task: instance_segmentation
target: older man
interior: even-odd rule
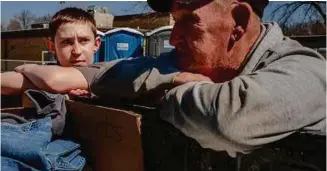
[[[264,144],[276,141],[298,131],[325,131],[325,98],[326,90],[325,59],[318,53],[308,48],[302,46],[297,42],[283,36],[281,29],[276,23],[260,23],[260,17],[268,2],[264,0],[246,0],[242,1],[232,0],[148,0],[149,5],[156,11],[170,11],[176,21],[172,32],[170,42],[176,49],[169,54],[163,55],[158,59],[144,58],[117,61],[88,67],[64,68],[56,66],[37,67],[25,65],[15,70],[21,72],[39,88],[57,92],[66,92],[76,89],[87,89],[101,98],[114,96],[133,99],[145,94],[157,93],[164,88],[169,90],[165,95],[161,110],[161,117],[179,129],[186,135],[196,140],[204,147],[220,151],[224,150],[234,157],[238,151],[245,153]]]
[[[261,23],[260,18],[268,1],[262,0],[172,0],[168,1],[148,0],[149,5],[156,11],[170,12],[175,20],[175,25],[171,34],[171,44],[175,46],[180,70],[203,74],[215,82],[193,82],[182,85],[170,90],[166,96],[162,110],[161,117],[172,124],[184,133],[200,142],[202,146],[218,150],[227,150],[231,156],[235,156],[235,152],[245,152],[261,145],[279,140],[297,131],[325,131],[325,100],[326,90],[325,59],[313,50],[303,47],[297,42],[283,36],[282,31],[276,23]]]

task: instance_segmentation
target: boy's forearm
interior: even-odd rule
[[[1,94],[8,95],[10,95],[21,94],[24,90],[29,89],[34,89],[36,88],[23,74],[15,72],[4,72],[6,73],[1,73]]]
[[[21,73],[25,75],[28,79],[32,81],[32,83],[40,89],[56,93],[66,93],[71,90],[76,89],[88,90],[88,85],[84,77],[79,71],[75,69],[70,67],[50,66],[34,66],[36,67],[32,67],[21,70]]]

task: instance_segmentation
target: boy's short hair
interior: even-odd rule
[[[82,9],[77,8],[73,7],[68,7],[57,12],[52,18],[49,24],[50,36],[50,37],[54,42],[54,38],[59,27],[64,24],[69,23],[82,23],[89,24],[94,35],[96,38],[96,31],[97,31],[96,27],[96,23],[92,15]]]

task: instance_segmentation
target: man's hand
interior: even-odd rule
[[[151,101],[153,102],[151,103],[162,104],[164,96],[165,96],[166,92],[173,88],[189,82],[195,82],[204,81],[213,82],[210,78],[205,76],[201,74],[196,74],[188,72],[182,72],[180,73],[174,77],[172,84],[172,85],[169,89],[159,90],[154,91],[152,94],[153,97],[149,99],[156,99]]]
[[[201,74],[197,74],[186,72],[181,72],[180,74],[176,75],[173,81],[173,85],[176,86],[177,86],[190,82],[202,81],[206,81],[213,82],[210,78],[205,76]]]

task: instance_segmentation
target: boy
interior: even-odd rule
[[[51,98],[48,102],[41,101],[48,106],[37,105],[37,117],[33,116],[23,117],[16,116],[10,113],[1,113],[2,124],[1,122],[2,145],[6,146],[1,151],[1,170],[17,170],[21,169],[28,170],[51,170],[60,165],[62,170],[81,170],[85,163],[85,159],[79,155],[78,148],[74,149],[68,147],[68,145],[79,147],[74,142],[67,140],[53,138],[62,134],[65,123],[65,107],[61,106],[63,98],[61,95],[47,94],[47,98]],[[56,13],[52,18],[49,24],[50,37],[46,40],[46,44],[49,50],[55,54],[58,64],[63,67],[82,66],[87,66],[93,63],[94,54],[100,46],[100,38],[96,36],[96,32],[95,21],[91,15],[81,9],[75,8],[66,8]],[[43,84],[41,80],[34,78],[28,78],[18,72],[7,72],[1,74],[1,94],[8,95],[20,94],[27,89],[38,89],[33,83]],[[51,146],[56,146],[55,152],[59,154],[60,150],[64,150],[66,155],[70,157],[69,161],[60,162],[56,159],[50,160],[47,155],[39,155],[38,151],[42,149],[51,149]],[[74,89],[69,94],[81,96],[88,95],[88,91],[78,90]],[[33,129],[28,129],[23,135],[21,129],[33,124]],[[25,66],[32,67],[36,69],[42,67],[34,64],[24,65]],[[15,143],[19,144],[24,143],[26,148],[20,148]],[[37,157],[33,158],[28,155],[22,155],[27,153],[36,155]],[[23,65],[15,68],[15,71],[19,70]],[[44,93],[40,92],[34,99]],[[50,155],[54,151],[49,150]],[[55,156],[61,158],[61,154]]]
[[[50,37],[46,40],[46,44],[48,48],[51,52],[55,54],[58,64],[64,67],[79,66],[86,66],[92,64],[95,52],[99,49],[101,42],[100,38],[96,36],[96,31],[95,21],[93,17],[85,11],[81,9],[75,8],[65,8],[65,9],[58,11],[52,18],[49,24]],[[23,74],[16,72],[6,72],[1,74],[1,94],[8,95],[21,94],[24,90],[32,88],[37,88],[31,83],[39,80],[28,80],[33,78],[27,79]],[[70,93],[74,95],[84,95],[88,91],[76,90],[72,90]],[[39,66],[34,64],[29,65],[36,68]],[[20,68],[20,65],[14,69],[16,70]]]

